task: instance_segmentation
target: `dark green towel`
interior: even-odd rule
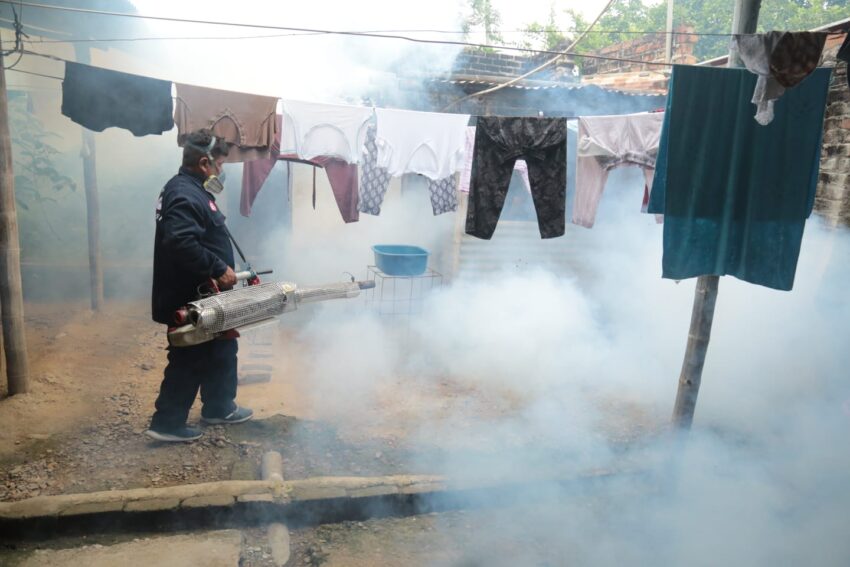
[[[649,212],[664,214],[663,277],[676,280],[705,275],[730,275],[749,282],[781,290],[792,289],[805,221],[812,209],[817,184],[823,122],[831,70],[817,69],[797,87],[788,90],[775,104],[775,118],[768,126],[760,126],[753,118],[753,106],[750,101],[758,77],[744,69],[677,66],[673,70],[649,208]]]

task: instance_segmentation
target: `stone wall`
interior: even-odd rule
[[[475,76],[506,77],[513,78],[529,71],[552,57],[548,54],[542,54],[531,57],[523,55],[513,55],[486,51],[478,49],[465,49],[457,55],[452,68],[451,76]],[[574,73],[575,65],[572,61],[564,60],[559,62],[536,74],[531,78],[538,80],[578,81],[578,77]]]
[[[659,62],[666,61],[666,34],[652,34],[639,37],[630,41],[615,44],[591,53],[607,57],[644,61]],[[583,62],[582,74],[586,76],[598,74],[631,72],[658,68],[638,63],[599,59],[588,59]],[[681,64],[696,64],[697,60],[693,52],[698,37],[693,35],[674,35],[672,48],[673,62]],[[678,26],[675,31],[682,33],[695,31],[692,26]]]
[[[823,65],[828,66],[835,66],[827,104],[818,188],[815,203],[815,210],[833,224],[842,224],[850,226],[850,90],[847,79],[847,64],[840,61],[836,62],[836,54],[846,35],[835,35],[829,37],[825,51]]]

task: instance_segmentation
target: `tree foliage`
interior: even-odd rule
[[[493,6],[491,0],[470,0],[469,4],[471,12],[463,21],[462,31],[468,36],[474,28],[483,28],[486,43],[502,43],[503,39],[499,29],[501,25],[501,15]]]
[[[57,244],[67,244],[66,226],[56,230],[48,217],[47,208],[54,209],[62,198],[76,191],[77,185],[70,177],[64,174],[56,163],[60,152],[49,141],[57,135],[47,131],[39,120],[28,111],[26,97],[21,92],[19,96],[10,96],[8,103],[16,202],[18,209],[22,255],[26,257],[46,251],[50,253],[57,249]]]
[[[13,136],[13,166],[15,173],[15,191],[17,204],[26,211],[32,204],[54,201],[56,196],[64,192],[76,190],[76,183],[69,177],[61,173],[54,163],[54,157],[60,152],[48,142],[50,137],[56,135],[47,132],[40,121],[26,110],[26,97],[18,96],[9,101],[10,130]]]
[[[637,38],[641,34],[624,32],[665,31],[667,5],[665,0],[644,3],[640,0],[617,0],[595,26],[596,32],[590,34],[582,40],[575,50],[588,52],[595,51],[609,45]],[[817,2],[806,0],[762,0],[758,31],[783,30],[798,31],[811,29],[837,21],[850,16],[850,0],[824,0]],[[674,0],[674,26],[686,24],[692,26],[696,33],[715,34],[728,34],[731,30],[734,0]],[[577,33],[563,33],[557,29],[555,13],[551,12],[546,24],[535,23],[529,26],[523,40],[525,44],[550,49],[576,38]],[[698,38],[694,52],[698,59],[702,60],[726,54],[729,47],[729,37],[707,35]],[[585,30],[591,23],[575,10],[564,10],[576,30]]]

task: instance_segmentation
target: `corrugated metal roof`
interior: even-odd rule
[[[570,91],[577,90],[596,89],[628,96],[658,96],[658,92],[651,92],[643,93],[612,88],[589,84],[552,82],[547,84],[524,84],[522,82],[514,84],[508,85],[504,87],[509,89],[528,90],[553,90],[557,89]],[[479,85],[486,88],[498,86],[504,84],[503,82],[479,79],[430,79],[430,82],[437,83],[460,85]]]

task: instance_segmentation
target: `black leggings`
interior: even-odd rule
[[[566,120],[562,118],[513,118],[479,117],[476,130],[466,226],[466,233],[484,239],[490,239],[494,232],[505,201],[516,159],[521,158],[527,162],[531,193],[537,215],[541,238],[561,237],[565,231],[565,223],[567,168],[566,164],[567,146]]]

